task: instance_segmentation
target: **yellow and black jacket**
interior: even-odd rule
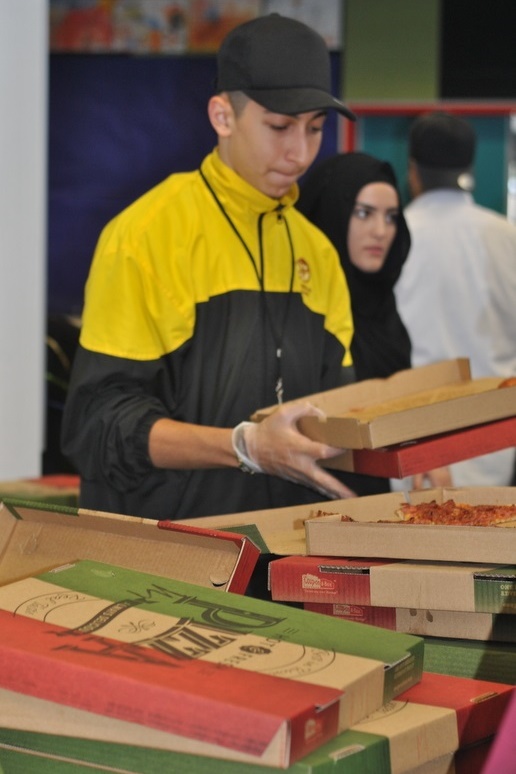
[[[100,238],[88,278],[81,336],[63,421],[63,450],[81,473],[81,506],[160,519],[173,519],[282,506],[321,499],[315,492],[266,475],[247,476],[238,470],[164,470],[153,468],[148,455],[148,436],[151,425],[162,416],[204,425],[233,427],[258,408],[276,402],[275,384],[282,376],[285,401],[342,384],[344,366],[351,364],[349,352],[353,329],[348,291],[337,254],[327,239],[293,207],[298,194],[297,186],[279,202],[263,195],[225,165],[214,150],[196,172],[174,174],[136,201],[106,226]],[[281,369],[278,373],[277,348],[282,350]]]

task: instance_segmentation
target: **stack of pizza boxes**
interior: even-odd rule
[[[56,762],[64,772],[86,769],[101,772],[111,771],[150,774],[165,771],[175,774],[273,774],[282,770],[295,774],[458,774],[479,774],[492,751],[490,740],[505,718],[512,693],[511,686],[483,681],[425,673],[420,684],[387,704],[383,708],[285,768],[230,758],[206,744],[193,745],[189,752],[177,744],[177,736],[126,721],[116,721],[86,711],[25,695],[0,689],[0,703],[5,720],[0,727],[0,759],[5,771],[39,774],[43,771],[57,771]]]
[[[516,643],[516,489],[512,487],[432,488],[408,494],[396,493],[359,498],[313,509],[306,521],[306,554],[282,558],[271,565],[269,582],[272,596],[276,600],[302,602],[306,608],[399,631],[428,636]],[[407,519],[429,519],[428,506],[435,511],[454,509],[453,524],[405,523]],[[474,525],[467,523],[471,516],[478,522]]]
[[[471,378],[469,359],[459,358],[398,372],[387,378],[367,380],[297,399],[290,404],[311,404],[320,410],[317,414],[300,417],[297,427],[311,439],[342,449],[342,453],[324,462],[327,467],[357,473],[395,479],[400,479],[452,463],[516,446],[516,378],[504,379],[497,377]],[[251,419],[260,421],[276,410],[277,405],[255,411]]]
[[[158,539],[153,526],[87,512],[65,513],[11,505],[0,510],[6,522],[3,570],[20,578],[0,585],[0,763],[6,771],[38,772],[58,761],[66,765],[149,774],[161,769],[184,774],[257,774],[281,770],[303,773],[374,774],[474,773],[509,699],[511,687],[493,682],[444,679],[423,672],[424,642],[421,638],[301,609],[302,605],[286,605],[243,596],[212,585],[222,577],[222,560],[228,546],[242,546],[244,531],[178,525]],[[137,535],[136,545],[155,544],[145,561],[165,553],[165,543],[178,547],[177,562],[209,547],[215,553],[205,586],[93,559],[71,560],[51,570],[20,571],[20,557],[31,564],[54,557],[56,534],[60,533],[59,551],[102,551],[103,540],[123,544]],[[295,543],[307,526],[287,509],[285,525],[290,522]],[[224,518],[243,525],[255,518],[249,514]],[[264,524],[280,523],[275,514],[261,513]],[[66,540],[66,519],[70,520],[73,540]],[[99,545],[89,533],[95,522]],[[76,542],[77,530],[84,530],[83,541]],[[124,547],[124,561],[129,562],[130,551]]]
[[[242,531],[216,529],[218,525],[159,523],[112,514],[4,500],[0,508],[0,768],[25,772],[77,768],[139,772],[239,772],[290,769],[300,772],[357,771],[391,772],[387,737],[355,728],[422,680],[424,650],[422,638],[355,623],[243,595],[260,550]],[[450,711],[432,710],[432,737],[440,757],[449,755],[456,745],[457,731]],[[429,733],[418,714],[413,720],[415,742],[403,750],[404,768],[421,762],[418,750]]]
[[[430,641],[481,642],[496,637],[511,645],[510,622],[515,610],[516,531],[506,527],[439,526],[401,523],[405,495],[393,494],[194,520],[160,527],[122,516],[80,511],[38,513],[36,508],[0,507],[5,526],[0,536],[0,768],[39,772],[55,761],[94,770],[125,770],[140,774],[163,770],[185,774],[257,774],[282,769],[304,774],[441,774],[477,774],[481,769],[516,682],[482,676],[445,676],[427,668]],[[503,389],[491,380],[473,385],[463,361],[453,361],[314,396],[312,401],[328,418],[308,417],[299,428],[309,436],[349,450],[331,462],[338,468],[399,478],[476,454],[516,445],[516,386]],[[410,493],[411,507],[427,499],[507,505],[514,501],[513,491],[472,489]],[[277,556],[269,563],[271,601],[242,595],[259,550]],[[386,397],[402,405],[425,387],[437,391],[437,399],[410,406],[375,416],[375,404]],[[335,408],[344,400],[344,417]]]
[[[325,502],[304,513],[306,547],[290,554],[308,555],[274,566],[270,581],[273,599],[327,606],[317,610],[392,629],[428,636],[516,643],[516,587],[515,583],[516,545],[516,491],[511,487],[478,487],[430,489],[357,498],[334,503]],[[495,377],[472,379],[468,360],[460,358],[396,373],[388,379],[371,379],[307,397],[323,414],[303,418],[298,425],[307,436],[347,451],[325,462],[328,467],[395,479],[400,479],[478,455],[516,447],[516,387],[514,380]],[[464,514],[452,525],[405,524],[407,510],[426,506],[434,500],[439,508],[446,503],[498,507],[505,513],[490,512],[481,516],[481,529],[466,522]],[[272,407],[255,412],[257,422],[272,411]],[[318,562],[316,557],[332,557],[335,563]]]
[[[516,506],[516,490],[512,488],[476,488],[424,490],[407,494],[396,493],[325,503],[313,508],[304,523],[306,538],[306,553],[275,558],[269,565],[269,588],[273,600],[300,604],[307,610],[401,632],[416,634],[425,637],[425,669],[422,682],[397,699],[405,699],[412,710],[413,702],[455,709],[458,721],[468,728],[467,736],[459,734],[457,751],[453,759],[455,769],[470,773],[481,770],[500,720],[493,715],[491,702],[496,698],[504,709],[516,680],[515,662],[516,648]],[[481,670],[474,676],[433,674],[441,671],[442,663],[432,667],[431,658],[443,644],[456,647],[462,644],[487,657],[489,647],[501,648],[503,656],[496,661],[500,676],[480,680]],[[459,509],[462,514],[469,510],[482,522],[481,505],[488,503],[488,518],[494,518],[496,525],[445,525],[406,523],[407,517],[417,519],[416,513],[427,512],[429,503],[434,510],[449,509],[455,504],[472,506]],[[473,706],[481,719],[473,720],[470,714]],[[401,712],[397,718],[406,733]],[[395,744],[391,737],[391,755]]]

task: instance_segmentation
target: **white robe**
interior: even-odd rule
[[[411,249],[395,291],[398,308],[409,332],[413,344],[412,365],[418,366],[445,359],[469,357],[472,377],[497,376],[506,377],[516,375],[516,226],[499,214],[475,204],[470,194],[450,189],[439,189],[425,192],[406,207],[405,215],[412,238]],[[452,480],[455,486],[489,485],[509,485],[514,471],[515,449],[503,451],[451,465]]]

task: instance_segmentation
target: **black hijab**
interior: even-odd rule
[[[334,155],[321,163],[309,173],[301,187],[300,197],[296,206],[307,218],[325,233],[337,249],[349,286],[355,330],[351,348],[357,379],[383,378],[403,369],[410,368],[411,344],[407,331],[397,311],[393,289],[410,249],[410,235],[401,208],[401,199],[394,170],[390,164],[360,152]],[[347,241],[349,223],[359,191],[365,186],[375,182],[386,182],[397,190],[400,209],[397,232],[382,269],[375,273],[363,272],[350,262]]]

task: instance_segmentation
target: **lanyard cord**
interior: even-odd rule
[[[244,239],[231,218],[225,209],[220,200],[201,169],[199,169],[200,174],[206,186],[210,192],[220,210],[244,248],[253,266],[261,290],[264,291],[264,282],[263,275],[264,273],[262,247],[260,238],[260,270],[258,267],[253,255]]]
[[[249,247],[212,187],[201,169],[199,169],[201,177],[223,215],[244,248],[254,268],[262,296],[265,316],[270,328],[275,343],[278,374],[275,385],[275,391],[278,403],[282,403],[284,390],[282,372],[282,339],[289,312],[291,299],[293,291],[295,264],[294,251],[291,234],[287,219],[283,218],[289,243],[291,258],[291,273],[288,294],[288,298],[279,335],[276,330],[267,306],[267,298],[265,293],[263,235],[262,224],[265,213],[260,214],[258,221],[259,255],[260,260],[259,267]],[[279,204],[277,212],[281,212],[282,208]]]

